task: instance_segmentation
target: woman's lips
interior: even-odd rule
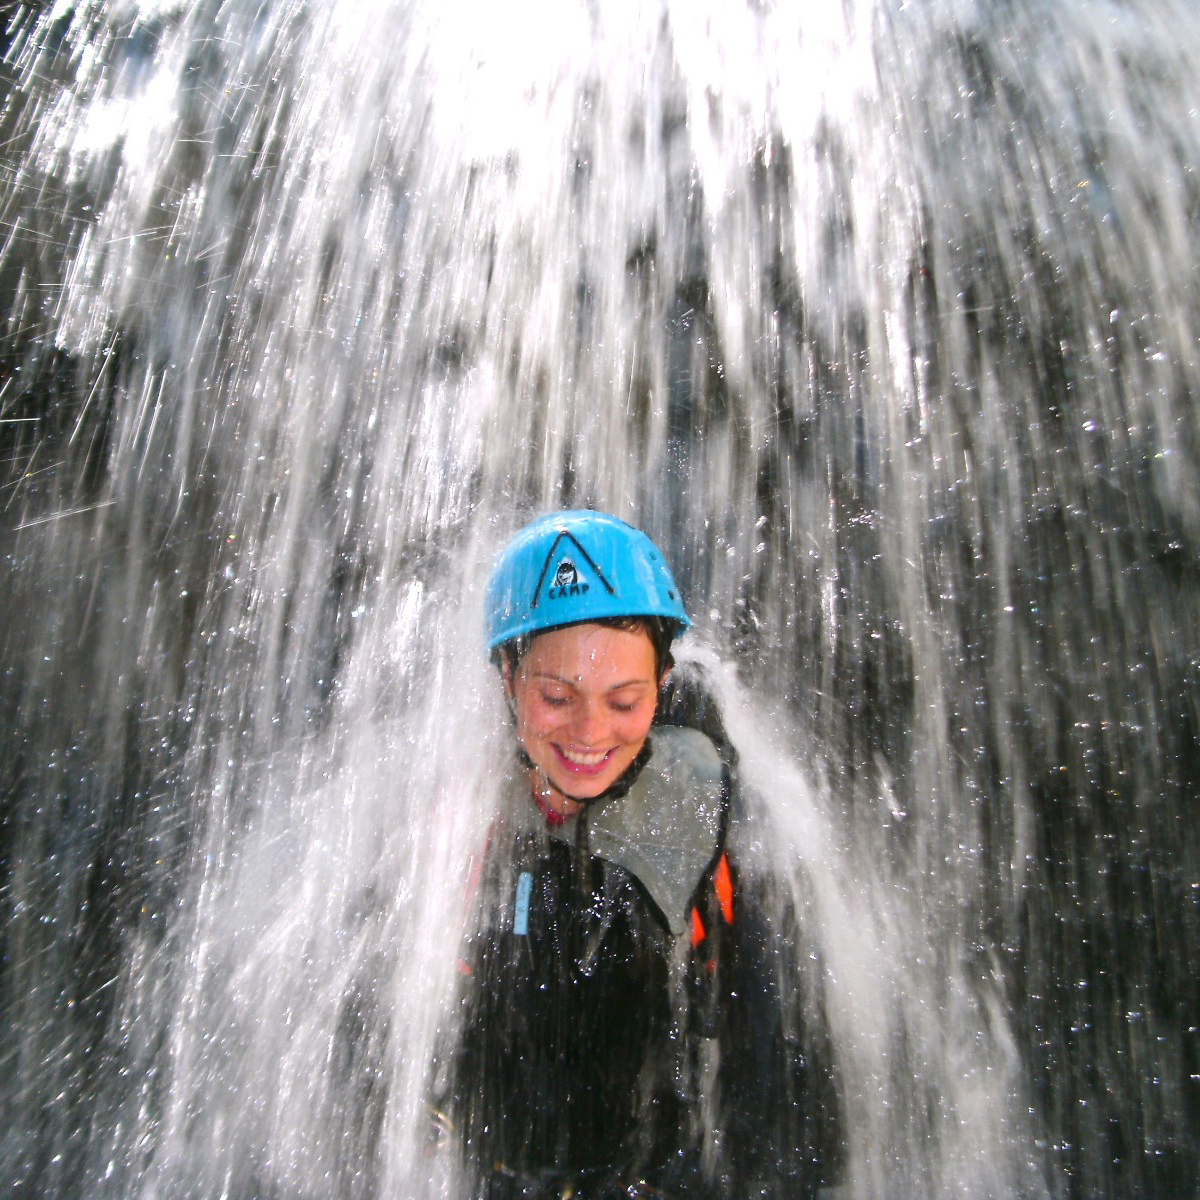
[[[581,776],[595,776],[601,774],[607,765],[613,751],[597,752],[585,752],[574,750],[568,750],[555,744],[551,745],[562,768],[573,774]]]

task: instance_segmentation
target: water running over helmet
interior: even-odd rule
[[[499,556],[489,581],[485,599],[486,641],[489,653],[517,638],[576,623],[626,617],[657,617],[673,624],[676,636],[691,625],[669,567],[651,540],[645,534],[613,516],[587,509],[552,514],[535,520],[518,533]]]

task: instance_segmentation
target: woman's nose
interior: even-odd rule
[[[573,726],[572,733],[576,739],[586,744],[602,740],[606,732],[605,717],[599,705],[585,703],[578,708]]]

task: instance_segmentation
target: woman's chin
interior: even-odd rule
[[[564,763],[559,755],[555,756],[546,773],[552,786],[565,796],[578,799],[592,799],[601,795],[616,783],[628,765],[623,756],[614,761],[605,761],[600,770],[572,769],[569,763]]]
[[[599,796],[610,788],[617,778],[615,773],[607,772],[598,777],[579,778],[559,772],[554,772],[550,777],[550,782],[560,793],[569,798],[589,800]]]

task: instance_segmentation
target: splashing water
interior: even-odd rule
[[[6,560],[2,717],[3,1179],[16,1194],[103,1197],[456,1196],[454,1179],[427,1146],[424,1105],[434,1045],[449,1023],[465,873],[495,809],[505,721],[478,643],[482,582],[496,549],[530,512],[591,504],[631,518],[669,548],[699,629],[684,661],[710,675],[741,762],[749,845],[779,861],[828,972],[828,1017],[849,1120],[848,1196],[1193,1196],[1200,1185],[1200,837],[1190,811],[1197,771],[1200,502],[1195,409],[1200,13],[1172,0],[690,5],[151,2],[20,5],[7,30],[3,147],[0,543]]]

